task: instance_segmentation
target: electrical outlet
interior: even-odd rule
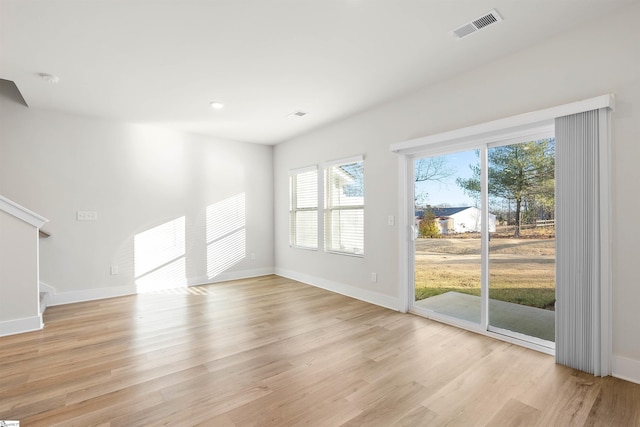
[[[371,274],[371,282],[377,282],[377,273],[373,272]]]
[[[389,215],[388,218],[388,224],[389,226],[393,226],[395,223],[395,219],[393,215]]]
[[[110,273],[111,275],[115,275],[119,274],[119,267],[117,266],[111,266],[110,269]]]
[[[77,220],[80,221],[93,221],[97,220],[97,212],[95,211],[77,211]]]

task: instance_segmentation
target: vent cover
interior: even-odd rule
[[[486,27],[495,23],[503,20],[499,13],[494,9],[488,13],[450,31],[450,33],[454,38],[459,39],[463,38],[480,30]]]
[[[307,115],[309,113],[304,111],[298,110],[299,111],[295,111],[289,114],[288,117],[303,117]]]

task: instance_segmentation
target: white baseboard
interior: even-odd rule
[[[34,331],[40,330],[43,328],[42,315],[32,317],[5,321],[0,321],[0,336],[5,336]]]
[[[213,278],[209,278],[208,276],[202,276],[188,280],[188,286],[197,286],[227,281],[252,278],[274,274],[274,267],[266,267],[257,269],[226,272],[221,273]]]
[[[370,303],[396,311],[399,311],[400,303],[398,298],[392,297],[375,292],[359,288],[342,283],[336,282],[286,269],[276,268],[274,274],[284,277],[344,295]]]
[[[624,357],[613,355],[612,358],[612,376],[618,378],[635,383],[640,384],[640,361],[626,358]]]
[[[52,306],[103,299],[129,295],[136,294],[136,286],[119,286],[117,287],[110,287],[96,288],[81,290],[61,292],[56,292],[52,294],[48,306]]]
[[[137,290],[135,285],[129,285],[125,286],[96,288],[81,290],[61,292],[57,292],[54,288],[41,282],[41,290],[43,285],[47,287],[46,292],[49,292],[50,298],[47,305],[52,306],[81,302],[110,298],[136,294]],[[209,278],[206,276],[188,279],[188,286],[195,286],[225,281],[250,278],[273,274],[275,273],[273,267],[264,268],[221,273],[213,278]]]

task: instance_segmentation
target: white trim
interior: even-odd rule
[[[0,210],[1,210],[37,228],[42,227],[49,220],[32,211],[0,195]]]
[[[106,287],[72,291],[58,292],[52,286],[45,285],[54,290],[50,295],[50,300],[47,306],[53,306],[104,299],[137,294],[137,289],[135,285],[129,285],[114,287]],[[193,286],[197,286],[227,281],[257,277],[274,274],[274,269],[270,267],[256,269],[231,272],[224,272],[212,278],[204,276],[188,279],[188,287]]]
[[[599,111],[599,152],[600,210],[600,234],[599,238],[600,248],[600,321],[601,326],[600,335],[601,344],[600,353],[600,371],[603,376],[609,375],[611,371],[613,349],[612,342],[612,302],[611,293],[612,281],[611,258],[611,194],[611,165],[610,161],[611,143],[611,113],[609,109],[604,108]]]
[[[335,250],[329,250],[325,248],[324,252],[327,254],[338,255],[342,255],[354,257],[359,258],[364,258],[364,250],[363,253],[352,252]]]
[[[414,264],[414,259],[410,254],[412,240],[407,237],[412,231],[415,221],[415,209],[409,210],[409,200],[414,200],[414,186],[405,190],[405,183],[414,172],[412,167],[413,163],[408,166],[408,163],[403,156],[398,158],[399,181],[399,195],[401,204],[400,209],[400,217],[398,234],[399,238],[399,256],[400,276],[400,283],[412,283],[415,281],[408,276],[415,271]],[[403,313],[407,313],[411,306],[411,302],[415,297],[415,292],[409,292],[408,286],[400,286],[399,295],[399,311]]]
[[[418,154],[422,155],[426,152],[433,156],[476,149],[479,145],[485,145],[489,148],[505,145],[519,143],[526,141],[545,139],[554,134],[554,129],[555,125],[553,121],[546,122],[528,125],[522,128],[514,129],[497,130],[491,133],[479,134],[475,138],[471,136],[456,140],[446,141],[442,141],[418,145],[409,149],[396,152],[399,154]]]
[[[347,164],[356,163],[364,161],[364,156],[362,155],[356,155],[358,156],[354,156],[346,158],[339,159],[322,163],[322,167],[325,169],[332,166]]]
[[[488,325],[487,331],[492,332],[524,342],[529,342],[534,346],[544,348],[546,349],[545,353],[552,355],[555,354],[555,342],[542,339],[534,336],[530,336],[523,333],[513,331],[495,326]]]
[[[480,156],[480,166],[481,174],[480,178],[481,194],[481,200],[480,204],[481,208],[481,277],[481,312],[480,327],[486,331],[489,327],[489,318],[490,314],[489,307],[489,291],[490,281],[489,264],[490,260],[489,245],[489,217],[488,162],[488,148],[486,145],[479,148]]]
[[[42,315],[27,318],[3,321],[0,322],[0,337],[5,336],[12,335],[40,330],[43,328]]]
[[[287,278],[333,292],[396,311],[398,311],[399,303],[398,298],[389,296],[337,282],[295,271],[279,268],[275,268],[275,274]]]
[[[513,134],[524,135],[528,133],[536,133],[548,127],[555,118],[587,111],[603,108],[608,108],[612,110],[615,108],[615,98],[613,94],[608,94],[559,106],[544,109],[505,118],[463,128],[409,140],[391,145],[390,150],[397,153],[408,154],[427,145],[446,145],[452,151],[457,151],[459,144],[462,148],[471,141],[479,143],[514,137]]]
[[[246,279],[274,274],[274,267],[265,267],[256,269],[227,272],[223,272],[217,275],[212,278],[208,278],[208,276],[203,276],[189,280],[188,282],[188,286],[198,286],[234,280]]]
[[[289,170],[288,174],[291,176],[291,175],[295,175],[299,174],[318,170],[318,165],[313,165],[311,166],[303,167]]]
[[[293,249],[297,249],[304,250],[313,251],[317,252],[319,250],[318,247],[309,247],[292,244],[290,242],[289,247]]]
[[[612,364],[611,375],[614,377],[639,384],[640,384],[640,361],[619,356],[613,355],[611,360]]]
[[[487,141],[487,148],[489,149],[504,146],[522,143],[524,141],[538,141],[546,139],[550,139],[555,137],[555,123],[543,126],[535,129],[535,131],[523,133],[514,133],[512,137],[502,138],[498,141],[492,142]]]
[[[125,285],[127,286],[107,287],[70,291],[57,292],[52,295],[48,306],[54,306],[82,302],[104,299],[124,296],[136,294],[136,289],[135,285]]]

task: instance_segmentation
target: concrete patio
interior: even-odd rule
[[[517,304],[489,299],[489,307],[490,325],[549,341],[555,341],[555,312],[551,311]],[[415,302],[416,306],[428,309],[436,312],[480,324],[480,297],[456,292],[448,292],[446,293]]]

